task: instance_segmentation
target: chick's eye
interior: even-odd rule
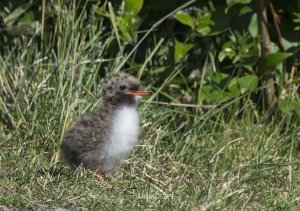
[[[120,85],[119,88],[120,90],[124,91],[126,88],[126,86],[124,85]]]

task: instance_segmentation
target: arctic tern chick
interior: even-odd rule
[[[134,145],[137,141],[139,129],[139,118],[136,106],[138,99],[142,96],[147,96],[151,93],[140,88],[139,81],[134,77],[124,72],[120,72],[105,81],[102,89],[103,107],[79,118],[75,122],[68,130],[65,135],[61,147],[61,151],[64,159],[70,166],[75,168],[82,164],[86,168],[97,172],[99,179],[103,175],[110,172],[119,166],[127,157],[132,150]]]

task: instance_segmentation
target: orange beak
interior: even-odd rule
[[[124,94],[132,95],[143,96],[148,96],[152,94],[148,91],[142,90],[138,90],[136,91],[129,91]]]

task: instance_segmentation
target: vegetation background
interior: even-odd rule
[[[26,208],[134,209],[251,210],[297,210],[300,206],[300,101],[299,97],[300,63],[300,0],[260,0],[192,1],[172,0],[118,0],[112,1],[80,0],[1,0],[0,5],[0,169],[0,210]],[[142,101],[139,107],[142,116],[140,142],[127,162],[108,178],[115,187],[111,192],[95,179],[93,172],[82,169],[72,172],[59,159],[59,146],[65,131],[78,116],[96,108],[101,105],[100,92],[103,78],[107,75],[121,70],[136,75],[153,94],[150,98]]]

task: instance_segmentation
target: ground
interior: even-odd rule
[[[0,203],[2,209],[9,208],[73,208],[98,209],[102,208],[111,209],[189,209],[196,210],[217,209],[238,210],[242,209],[251,210],[259,209],[276,210],[280,209],[289,210],[296,210],[300,204],[299,147],[298,127],[292,125],[288,130],[283,130],[280,124],[271,122],[267,124],[251,123],[246,116],[240,120],[232,120],[226,122],[222,119],[208,118],[198,114],[191,116],[194,110],[154,105],[143,101],[139,109],[142,115],[140,140],[129,159],[118,169],[106,177],[115,188],[109,190],[95,178],[95,173],[81,168],[71,171],[61,160],[59,156],[59,142],[60,138],[59,129],[55,123],[41,119],[37,120],[34,134],[22,134],[22,131],[10,131],[7,127],[2,126],[1,148]]]

